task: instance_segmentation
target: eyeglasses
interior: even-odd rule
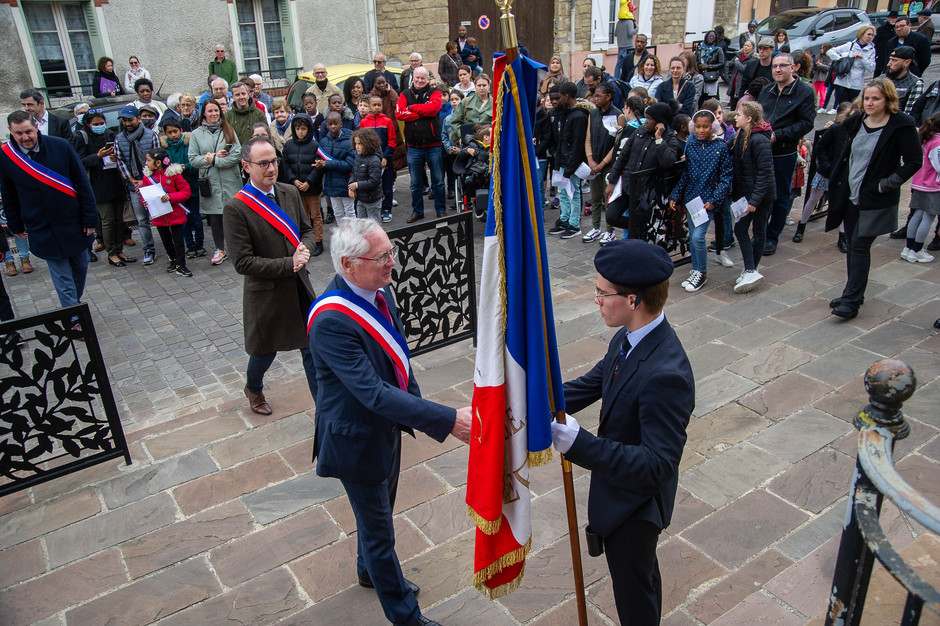
[[[383,64],[386,62],[383,60],[374,60],[374,64]]]
[[[323,71],[315,71],[314,74],[317,75],[326,75],[327,72],[325,70]]]
[[[387,264],[396,257],[398,249],[398,245],[393,245],[387,252],[375,258],[363,257],[355,257],[360,260],[371,261],[382,267]]]
[[[262,169],[262,170],[266,170],[273,165],[278,165],[281,161],[280,157],[273,160],[265,160],[256,162],[250,161],[245,161],[251,164],[256,165]]]
[[[137,61],[129,61],[130,65],[139,65],[139,62]]]
[[[782,69],[784,68],[789,67],[793,64],[787,63],[783,63],[785,64],[773,64],[771,65],[772,69]]]
[[[613,292],[609,293],[601,291],[597,286],[595,289],[595,298],[600,299],[610,296],[625,296],[632,294],[628,292]]]

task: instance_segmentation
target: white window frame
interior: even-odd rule
[[[241,2],[251,2],[254,19],[253,23],[258,51],[258,62],[263,76],[270,78],[270,68],[268,64],[267,44],[261,0],[236,0],[234,4]],[[290,66],[290,53],[284,31],[285,18],[283,14],[284,8],[281,2],[274,0],[278,11],[278,19],[277,23],[282,41],[284,64],[285,68]],[[238,10],[236,5],[235,10],[235,18],[236,28],[239,35],[239,54],[242,64],[247,72],[247,59],[240,37],[241,28],[242,24],[238,17]]]

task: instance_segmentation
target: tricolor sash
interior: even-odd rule
[[[12,142],[6,142],[0,148],[11,160],[27,174],[39,182],[71,197],[77,199],[78,195],[69,179],[45,166],[26,157],[16,148],[12,147]]]
[[[157,185],[164,189],[164,192],[167,193],[165,188],[162,187],[161,183],[160,183],[150,176],[144,174],[144,179],[149,182],[150,185]],[[184,205],[180,203],[175,203],[182,208],[187,216],[191,211]],[[171,201],[171,207],[173,204]]]
[[[274,202],[249,182],[233,197],[239,199],[273,227],[280,232],[296,247],[301,244],[299,228],[296,223]]]
[[[308,336],[315,318],[322,312],[332,310],[340,312],[348,316],[373,337],[392,362],[395,369],[400,388],[406,391],[410,375],[410,351],[405,339],[385,316],[375,306],[353,292],[342,290],[332,290],[321,295],[312,305],[308,314],[307,327]]]
[[[333,160],[333,158],[324,152],[322,148],[318,147],[317,151],[317,155],[321,157],[324,161],[329,161]]]

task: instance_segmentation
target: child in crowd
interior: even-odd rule
[[[190,259],[207,256],[204,246],[204,229],[202,217],[199,210],[198,177],[198,170],[191,165],[188,156],[188,149],[190,133],[184,133],[179,118],[172,116],[167,116],[161,123],[165,134],[160,140],[161,147],[166,149],[172,163],[181,165],[183,169],[183,178],[189,183],[191,194],[189,199],[184,204],[188,211],[186,223],[183,229],[184,241],[186,245],[186,257]]]
[[[463,92],[453,89],[447,97],[448,105],[451,111],[442,120],[441,138],[443,147],[443,161],[447,182],[447,194],[450,199],[455,192],[455,175],[453,169],[453,165],[456,157],[460,150],[459,141],[455,141],[452,137],[451,130],[451,121],[453,112],[464,98]],[[541,95],[540,100],[539,109],[541,109]]]
[[[311,256],[318,256],[323,250],[323,223],[320,205],[320,197],[322,193],[322,172],[312,166],[318,158],[319,143],[315,138],[314,129],[309,116],[304,113],[294,114],[291,124],[291,138],[285,143],[281,170],[283,170],[286,183],[294,185],[300,193],[302,204],[315,233],[316,243],[315,248],[311,252]]]
[[[680,113],[675,116],[672,127],[677,132],[678,148],[678,153],[680,160],[685,160],[685,150],[688,138],[690,135],[690,125],[691,119],[689,115]]]
[[[912,263],[931,263],[935,258],[923,249],[926,239],[930,234],[933,221],[940,213],[940,113],[935,113],[920,126],[919,133],[923,149],[924,163],[912,180],[912,188],[910,205],[911,215],[907,228],[907,240],[906,245],[900,257]]]
[[[792,209],[793,202],[802,194],[802,188],[805,184],[805,168],[809,154],[810,142],[804,137],[799,140],[797,150],[797,161],[791,186],[790,201],[790,208]],[[789,208],[786,220],[786,225],[793,225],[795,221],[789,216]]]
[[[353,118],[353,114],[345,115],[344,110],[343,97],[337,94],[331,94],[328,99],[328,106],[326,114],[332,111],[336,112],[340,115],[341,123],[341,127],[350,131],[350,134],[354,129]],[[323,137],[328,131],[325,119],[319,127],[318,140]]]
[[[328,196],[337,220],[356,217],[355,204],[348,191],[349,180],[355,161],[356,153],[351,144],[351,131],[342,126],[342,113],[332,110],[326,114],[325,131],[319,141],[322,155],[312,165],[323,172],[323,192]]]
[[[455,167],[463,178],[463,194],[472,204],[476,199],[476,190],[489,185],[489,172],[491,129],[490,125],[475,125],[472,139],[465,141],[465,145],[458,154],[455,161]],[[476,207],[476,214],[485,214],[485,207]],[[466,210],[471,209],[467,205]]]
[[[357,217],[366,217],[379,221],[383,196],[382,189],[382,146],[378,135],[372,128],[361,128],[351,133],[352,144],[357,154],[352,171],[351,181],[348,185],[349,196],[355,200]]]
[[[481,63],[481,53],[479,48],[477,45],[477,39],[471,36],[467,38],[461,55],[464,59],[466,65],[470,67],[474,76],[475,76],[483,71]]]
[[[736,116],[738,132],[731,146],[733,168],[732,199],[746,198],[748,211],[733,227],[739,242],[744,265],[744,269],[735,284],[734,293],[748,293],[764,279],[756,268],[763,253],[768,216],[775,198],[775,187],[770,136],[771,126],[764,120],[761,104],[754,102],[744,102],[739,104]],[[753,229],[753,236],[748,232]]]
[[[373,94],[369,99],[370,107],[370,113],[361,120],[360,129],[370,128],[374,130],[379,138],[382,150],[382,182],[383,198],[381,214],[381,222],[390,222],[391,218],[395,172],[392,161],[395,150],[398,144],[394,122],[382,112],[383,106],[382,98]]]
[[[715,215],[715,240],[709,245],[709,249],[718,252],[717,261],[725,267],[733,267],[733,262],[726,251],[735,245],[733,233],[733,220],[730,209],[731,197],[725,199],[724,206]],[[714,113],[720,128],[717,137],[725,141],[730,149],[736,133],[735,129],[723,120],[723,110],[719,101],[715,99],[707,99],[702,104],[702,108]],[[718,241],[722,241],[722,247],[718,247]]]
[[[302,98],[302,104],[305,111],[309,118],[314,130],[314,137],[318,142],[320,138],[320,130],[321,126],[324,122],[324,116],[318,110],[318,102],[316,96],[311,93],[305,93]]]
[[[355,113],[353,122],[356,130],[361,126],[361,120],[369,114],[370,110],[369,106],[370,98],[369,94],[364,94],[359,97],[357,104],[357,112]]]
[[[827,53],[833,46],[829,43],[824,43],[821,46],[814,63],[814,70],[812,76],[812,82],[818,103],[818,108],[817,113],[821,114],[826,112],[825,106],[828,100],[827,93],[830,85],[829,80],[832,62]]]
[[[687,222],[690,233],[690,245],[693,268],[688,279],[681,284],[687,292],[698,292],[707,281],[707,254],[705,235],[716,209],[720,209],[731,188],[733,169],[732,161],[725,142],[715,137],[720,127],[713,112],[704,109],[695,113],[692,119],[694,134],[689,137],[686,148],[687,165],[670,195],[670,207],[675,210],[680,202],[685,205],[697,197],[704,205],[705,216],[697,226],[693,222],[693,215],[687,211]]]
[[[191,197],[190,184],[184,179],[182,166],[171,162],[166,150],[159,147],[146,151],[144,175],[140,186],[161,185],[165,193],[161,197],[161,201],[172,203],[172,212],[152,219],[152,223],[156,227],[169,259],[167,273],[175,273],[180,276],[191,277],[192,273],[186,266],[186,249],[184,245],[183,226],[186,222],[186,208],[182,205]],[[148,204],[142,198],[142,203],[146,208]]]
[[[293,115],[287,101],[283,99],[274,100],[272,107],[272,113],[275,121],[270,125],[271,131],[271,138],[277,149],[283,150],[284,144],[287,140],[291,138],[291,122]]]

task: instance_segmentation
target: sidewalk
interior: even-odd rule
[[[280,355],[265,381],[274,416],[253,415],[242,393],[247,358],[242,348],[241,280],[230,263],[211,268],[206,258],[194,262],[192,280],[163,273],[163,254],[152,267],[92,265],[87,294],[134,460],[129,468],[115,461],[0,499],[0,618],[4,624],[334,624],[385,624],[375,593],[355,585],[355,523],[339,481],[317,478],[311,460],[314,411],[297,354]],[[734,269],[710,263],[707,286],[691,295],[679,287],[689,268],[676,271],[666,312],[688,352],[696,378],[697,400],[682,465],[677,509],[659,549],[664,585],[663,610],[666,624],[822,624],[854,460],[855,440],[851,419],[867,402],[861,379],[869,364],[888,355],[904,360],[915,370],[919,389],[903,408],[913,434],[898,444],[895,457],[905,478],[934,502],[940,502],[940,336],[931,324],[940,316],[940,264],[910,264],[898,258],[903,242],[880,238],[873,250],[871,280],[860,316],[846,323],[829,316],[828,300],[841,292],[846,263],[820,221],[813,221],[802,244],[790,244],[793,227],[786,228],[776,255],[761,261],[766,284],[747,296],[731,290],[742,265],[734,248]],[[420,585],[422,611],[445,624],[576,624],[560,467],[557,461],[533,471],[533,537],[524,580],[519,591],[492,603],[471,587],[473,534],[465,503],[467,448],[451,439],[441,445],[420,434],[404,440],[403,467],[396,513],[397,547],[406,575]],[[561,359],[566,379],[580,375],[602,357],[611,336],[592,301],[596,245],[550,237],[549,259]],[[468,341],[416,358],[413,365],[424,395],[454,407],[470,403],[474,350]],[[940,542],[887,503],[881,517],[895,546],[940,584]],[[58,306],[44,262],[31,275],[4,279],[20,317]],[[583,554],[591,624],[618,623],[605,562]],[[897,621],[904,601],[889,581],[873,582],[870,596]],[[333,274],[326,254],[311,263],[315,289],[322,290]],[[575,468],[580,524],[586,524],[587,472]],[[407,179],[399,181],[400,206],[391,227],[407,218]],[[596,428],[598,404],[576,416],[586,428]],[[477,254],[482,253],[482,225],[478,225]],[[922,624],[939,624],[934,615],[925,614]]]

